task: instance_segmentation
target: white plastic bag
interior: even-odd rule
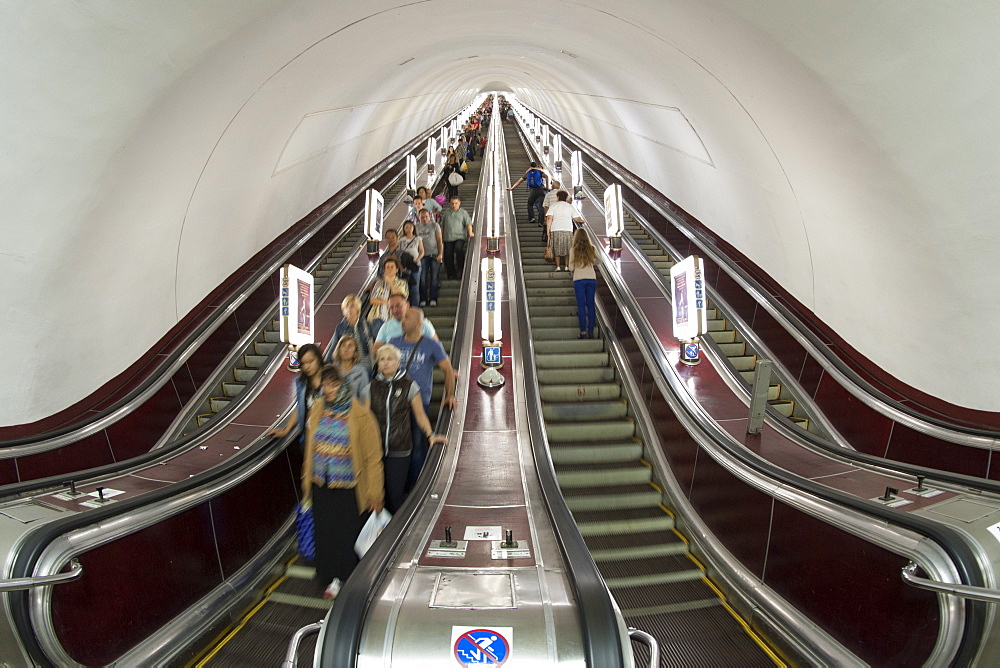
[[[363,558],[382,531],[389,523],[392,517],[391,513],[384,508],[379,512],[370,514],[357,539],[354,548],[359,558]]]

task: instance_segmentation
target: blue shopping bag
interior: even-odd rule
[[[304,503],[300,503],[297,508],[297,516],[296,520],[298,551],[301,556],[306,559],[312,561],[315,557],[315,546],[314,523],[310,499],[310,501]]]

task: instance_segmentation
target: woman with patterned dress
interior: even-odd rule
[[[353,547],[369,513],[381,511],[384,501],[384,484],[381,446],[377,423],[371,411],[360,401],[353,398],[351,391],[335,367],[329,366],[322,371],[322,397],[311,406],[306,433],[306,448],[303,461],[302,478],[303,505],[312,505],[316,551],[315,564],[317,580],[330,583],[326,591],[327,598],[334,598],[359,561]]]

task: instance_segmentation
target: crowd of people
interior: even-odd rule
[[[427,188],[419,188],[399,229],[386,230],[376,278],[367,292],[368,313],[364,316],[362,296],[350,294],[341,303],[343,318],[335,330],[328,360],[314,343],[299,348],[299,374],[295,384],[297,404],[285,424],[269,433],[280,438],[293,434],[303,446],[302,504],[311,508],[314,525],[316,578],[327,585],[325,595],[333,599],[358,562],[353,546],[369,514],[386,509],[395,514],[418,477],[430,445],[445,443],[444,435],[435,434],[429,416],[435,367],[444,373],[443,407],[455,409],[455,372],[433,326],[421,307],[437,307],[443,263],[446,281],[462,279],[468,239],[475,237],[470,213],[464,209],[458,191],[469,163],[482,154],[493,104],[491,97],[474,113],[449,151],[444,175],[449,197],[438,201]]]
[[[351,294],[341,302],[343,318],[335,330],[328,360],[314,343],[299,348],[300,373],[295,382],[296,405],[286,423],[270,433],[281,438],[293,433],[303,445],[302,500],[313,509],[316,578],[327,584],[326,595],[333,599],[359,560],[353,546],[369,514],[386,508],[393,514],[401,507],[420,472],[430,446],[446,442],[443,435],[435,434],[429,417],[434,369],[442,369],[444,380],[443,407],[455,409],[456,373],[433,325],[421,308],[438,306],[442,264],[445,280],[461,280],[468,240],[475,237],[471,217],[458,194],[459,184],[448,183],[449,198],[441,202],[426,188],[419,189],[401,226],[386,231],[376,277],[367,295],[370,310],[364,316],[362,296]],[[579,219],[557,181],[550,182],[556,197],[548,198],[549,178],[542,171],[542,194],[529,200],[529,208],[546,227],[545,239],[555,250],[557,271],[572,270],[578,305],[581,339],[594,336],[595,249],[584,229],[573,234],[573,222]],[[475,159],[485,146],[484,132],[493,110],[491,98],[471,118],[449,156],[448,174],[462,174],[462,163]],[[537,178],[528,172],[522,180],[533,188]]]

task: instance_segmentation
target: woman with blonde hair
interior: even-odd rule
[[[388,308],[389,297],[393,294],[399,294],[408,300],[409,296],[409,288],[406,280],[400,277],[401,264],[396,257],[387,257],[384,262],[382,277],[376,281],[370,293],[369,300],[371,307],[368,314],[368,318],[372,331],[376,336],[383,323],[391,317]]]
[[[591,243],[587,230],[581,227],[575,231],[569,253],[568,267],[573,271],[573,283],[577,303],[580,334],[579,339],[593,338],[596,324],[596,306],[595,302],[596,288],[596,274],[595,267],[597,260],[597,252],[595,246]]]

